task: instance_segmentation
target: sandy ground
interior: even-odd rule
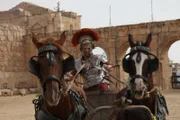
[[[0,97],[0,120],[34,120],[34,106],[32,103],[32,99],[36,98],[36,95],[34,94],[30,94],[32,95],[23,96],[25,97],[20,96],[6,97]],[[165,95],[167,102],[170,114],[171,115],[167,116],[167,120],[180,120],[180,90],[172,90],[170,91],[163,91],[161,92]]]
[[[180,120],[180,89],[176,89],[178,90],[164,91],[162,92],[164,95],[166,99],[169,111],[169,115],[167,116],[167,120]]]

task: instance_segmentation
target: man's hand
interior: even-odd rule
[[[64,80],[68,81],[72,81],[73,77],[74,77],[71,72],[66,72],[68,73],[64,74]]]
[[[112,71],[110,70],[112,67],[112,65],[110,64],[106,65],[108,64],[103,64],[104,68],[108,71]]]

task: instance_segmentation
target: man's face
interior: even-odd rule
[[[82,45],[82,55],[87,58],[91,56],[92,52],[92,45],[89,43],[87,44]]]

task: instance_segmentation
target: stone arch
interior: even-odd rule
[[[122,46],[119,46],[118,56],[120,68],[120,77],[121,81],[126,81],[128,78],[128,74],[125,72],[124,71],[122,67],[122,60],[124,57],[128,48],[129,48],[129,44],[126,40],[125,42],[120,45]],[[122,86],[121,84],[120,86]]]
[[[180,20],[171,20],[169,21],[155,22],[147,23],[143,23],[131,25],[115,26],[111,27],[97,28],[94,30],[98,31],[100,37],[100,41],[96,42],[95,45],[97,45],[103,48],[107,53],[113,64],[117,63],[120,64],[120,71],[118,76],[115,77],[122,79],[120,80],[124,80],[123,76],[125,73],[122,69],[121,64],[123,58],[129,46],[127,37],[128,37],[129,32],[132,34],[135,40],[146,40],[146,37],[148,33],[152,32],[153,42],[152,40],[151,47],[152,53],[156,55],[160,60],[160,66],[158,72],[155,72],[155,79],[153,75],[153,77],[154,81],[164,88],[170,89],[170,74],[171,72],[167,66],[169,66],[168,62],[169,58],[168,57],[167,52],[169,49],[170,45],[171,45],[175,42],[180,39],[180,31],[179,27],[180,23]],[[0,26],[0,30],[1,28],[0,34],[4,34],[0,38],[1,44],[6,44],[2,42],[7,42],[11,43],[10,50],[15,48],[15,47],[19,48],[19,46],[23,45],[24,47],[24,52],[22,56],[25,56],[25,59],[26,63],[33,53],[34,56],[35,51],[32,45],[31,40],[31,36],[24,36],[22,41],[17,39],[22,38],[22,35],[28,33],[25,29],[20,30],[22,29],[18,28],[15,32],[12,28],[13,32],[13,34],[11,31],[11,36],[13,36],[13,40],[9,42],[9,38],[11,39],[11,37],[7,37],[5,36],[9,35],[7,27]],[[40,37],[51,35],[58,38],[59,32],[55,32],[51,33],[51,31],[46,32],[46,26],[44,26],[40,23],[36,23],[27,30],[37,30],[37,33],[40,33],[39,36]],[[75,48],[72,47],[70,43],[70,39],[69,39],[65,42],[69,42],[66,45],[66,46],[69,52],[73,54],[76,58],[80,57],[80,54],[79,47]],[[68,38],[72,38],[72,36],[75,31],[76,30],[72,30],[68,32]],[[28,74],[27,80],[30,84],[31,83],[30,81],[32,77]],[[18,42],[22,42],[19,44],[13,43],[16,42],[14,39],[16,38]],[[27,70],[27,65],[25,69],[24,67],[18,68],[20,69]],[[2,77],[4,75],[1,75],[1,79]],[[19,53],[20,49],[19,51],[16,53]],[[4,56],[2,56],[3,60]],[[3,69],[2,66],[1,69]],[[6,77],[5,80],[7,80]],[[6,38],[8,39],[7,41]]]
[[[180,36],[178,34],[177,36],[173,36],[167,37],[169,38],[164,37],[166,42],[165,42],[160,46],[159,53],[160,66],[158,67],[160,67],[159,70],[160,68],[159,81],[160,79],[159,84],[163,85],[162,86],[162,88],[167,89],[171,88],[171,83],[170,85],[171,80],[171,76],[172,70],[169,64],[169,60],[168,53],[170,46],[177,41],[180,40]]]

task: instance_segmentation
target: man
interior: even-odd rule
[[[85,28],[80,30],[75,33],[72,39],[72,43],[75,47],[79,44],[80,44],[80,48],[82,55],[82,56],[80,59],[76,60],[76,73],[80,68],[81,70],[82,65],[84,66],[81,71],[80,73],[84,80],[84,89],[85,91],[104,90],[108,90],[108,83],[109,83],[106,79],[107,74],[109,69],[110,68],[112,67],[109,63],[107,59],[106,55],[102,54],[93,54],[94,44],[93,45],[92,41],[98,41],[99,39],[99,37],[97,33],[93,30],[88,28]]]

